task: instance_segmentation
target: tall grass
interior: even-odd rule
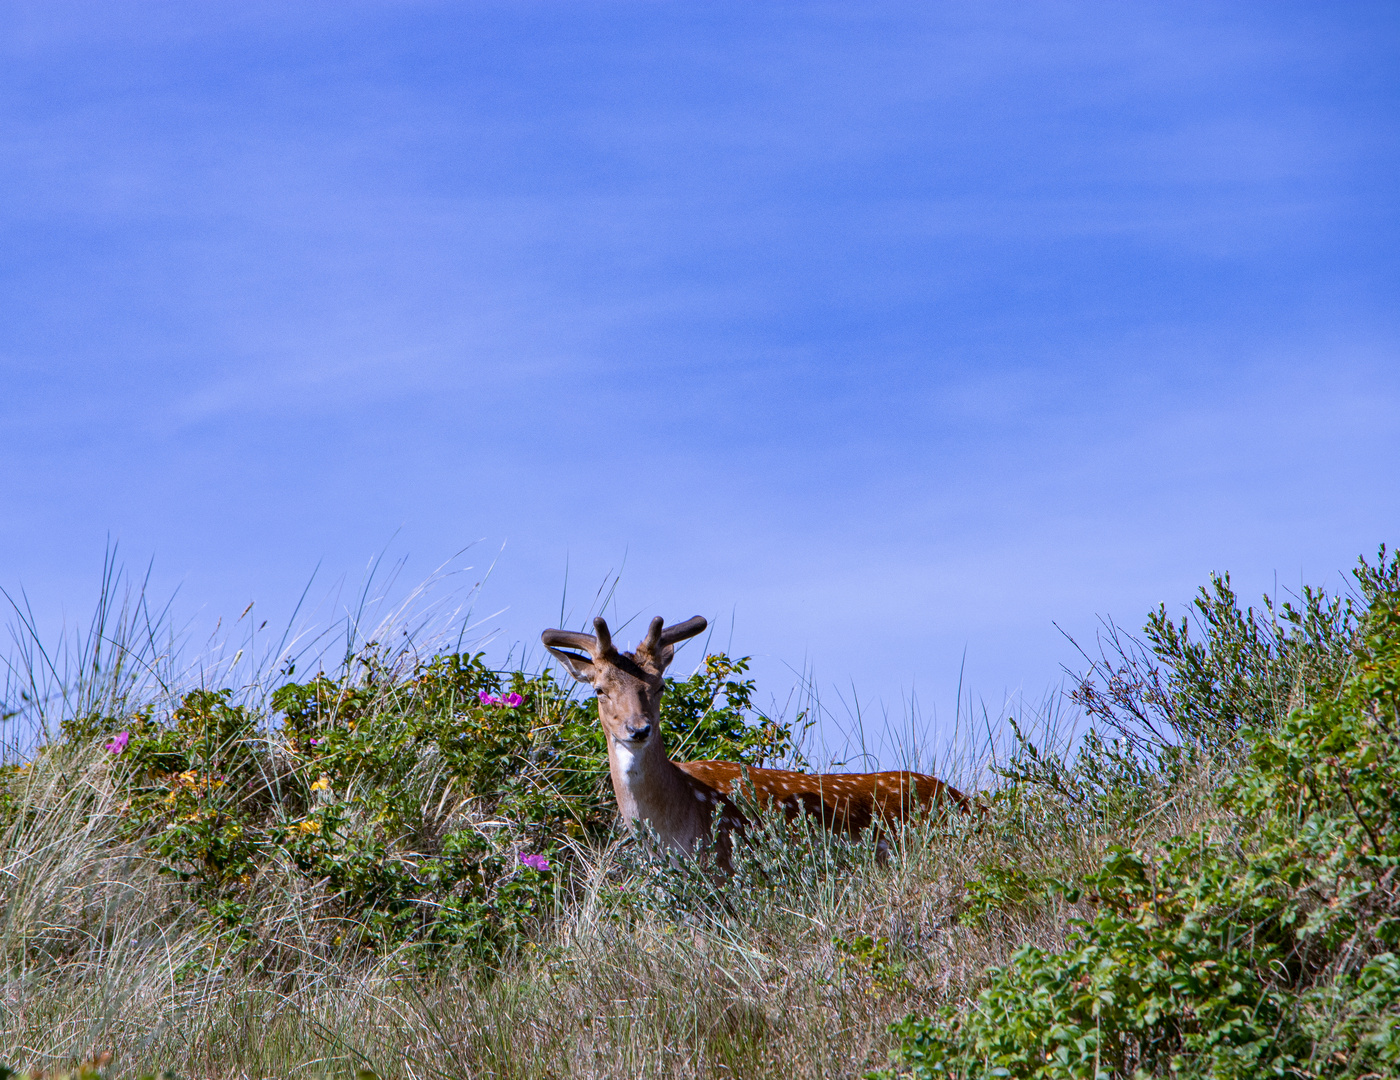
[[[771,822],[755,830],[730,879],[716,880],[695,864],[650,861],[632,837],[590,826],[589,806],[612,813],[601,770],[569,786],[555,735],[589,716],[538,672],[509,672],[537,709],[499,790],[471,786],[438,741],[408,741],[412,759],[393,762],[393,800],[384,801],[368,764],[319,790],[312,783],[332,767],[280,731],[270,695],[308,653],[307,639],[284,634],[241,670],[246,655],[182,667],[167,611],[122,584],[110,559],[100,608],[86,634],[47,650],[23,601],[7,670],[6,709],[34,721],[35,738],[11,740],[0,851],[0,1061],[15,1068],[54,1069],[110,1052],[112,1077],[171,1070],[183,1077],[352,1076],[365,1069],[383,1077],[855,1077],[884,1066],[899,1047],[892,1022],[964,1007],[1026,943],[1052,953],[1065,947],[1073,919],[1091,914],[1092,900],[1044,883],[1089,879],[1115,845],[1147,851],[1221,816],[1214,793],[1238,760],[1231,729],[1207,739],[1182,727],[1157,747],[1178,752],[1153,762],[1131,752],[1148,737],[1123,708],[1135,700],[1149,721],[1178,718],[1159,657],[1112,641],[1085,685],[1123,689],[1137,670],[1139,699],[1077,696],[1102,723],[1086,757],[1063,701],[963,722],[962,743],[942,751],[937,770],[954,785],[982,788],[983,814],[926,817],[894,833],[887,861],[869,838],[853,843]],[[162,832],[131,828],[145,796],[125,756],[108,749],[111,730],[167,731],[190,690],[222,686],[235,669],[245,673],[234,697],[250,724],[200,766],[209,774],[245,760],[259,777],[247,787],[269,836],[297,835],[334,796],[343,836],[379,837],[376,859],[408,868],[399,878],[373,878],[364,897],[350,896],[360,879],[313,873],[295,842],[262,843],[256,872],[238,878],[159,852]],[[358,609],[330,682],[341,691],[363,691],[363,730],[401,730],[410,689],[443,639],[426,632],[366,632]],[[552,869],[520,895],[530,914],[504,938],[431,938],[419,929],[371,932],[363,919],[392,879],[413,911],[482,889],[486,911],[526,881],[510,854],[549,843]],[[458,836],[483,837],[479,865],[497,876],[479,887],[465,877],[445,892],[417,887]],[[1264,648],[1273,696],[1309,665],[1344,664],[1346,634],[1340,627],[1312,653]],[[145,772],[147,788],[187,794],[191,783]],[[458,651],[462,624],[434,615],[456,635],[443,651]],[[327,729],[343,733],[342,714],[326,714]],[[810,694],[796,713],[824,707]]]
[[[968,927],[957,920],[969,875],[1008,856],[1034,868],[1070,857],[1088,867],[1098,844],[1021,846],[962,821],[921,823],[902,834],[895,857],[881,866],[868,845],[843,846],[838,873],[822,873],[831,840],[803,834],[798,852],[771,847],[750,857],[791,871],[763,893],[721,888],[689,868],[671,872],[665,888],[623,856],[624,843],[578,850],[577,874],[557,900],[534,947],[491,971],[469,963],[425,970],[407,950],[383,956],[325,948],[338,928],[313,887],[263,896],[255,928],[260,963],[225,954],[203,918],[116,829],[121,793],[110,782],[110,762],[89,756],[43,761],[27,792],[32,805],[44,811],[5,837],[5,1008],[1,1032],[13,1064],[52,1066],[102,1049],[114,1053],[122,1074],[170,1066],[183,1076],[261,1076],[370,1067],[380,1075],[621,1076],[853,1076],[885,1061],[891,1020],[954,1000],[1024,939],[1054,948],[1062,939],[1064,911],[1028,905]]]

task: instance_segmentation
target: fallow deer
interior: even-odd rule
[[[664,672],[673,659],[675,645],[702,632],[708,623],[700,615],[665,629],[661,617],[653,618],[646,636],[632,654],[617,651],[604,618],[594,618],[595,635],[553,629],[542,632],[542,642],[575,678],[590,684],[597,694],[599,715],[606,737],[611,777],[620,812],[630,825],[644,820],[672,850],[691,855],[710,838],[714,812],[719,811],[719,861],[728,867],[729,833],[746,823],[735,802],[738,787],[751,788],[760,806],[781,808],[790,819],[803,810],[834,831],[856,836],[878,819],[884,823],[902,820],[914,811],[950,800],[966,813],[970,802],[961,792],[933,777],[908,771],[814,775],[785,770],[750,767],[723,761],[672,762],[667,755],[659,720]]]

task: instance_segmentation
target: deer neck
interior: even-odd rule
[[[611,777],[619,808],[625,820],[632,823],[642,819],[647,822],[667,841],[688,851],[694,842],[690,819],[693,814],[691,793],[679,768],[669,760],[658,731],[639,748],[609,738],[608,748]]]

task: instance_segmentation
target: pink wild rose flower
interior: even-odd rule
[[[523,703],[523,698],[520,694],[512,692],[503,698],[503,704],[514,709]]]
[[[114,754],[121,754],[127,747],[129,742],[130,736],[128,731],[124,731],[117,734],[105,745],[105,749]]]
[[[518,857],[519,862],[526,867],[534,870],[543,872],[548,870],[550,865],[549,861],[544,855],[530,854],[519,854]]]

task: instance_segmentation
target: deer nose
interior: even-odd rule
[[[632,725],[627,725],[627,731],[629,739],[634,742],[641,742],[646,740],[649,735],[652,728],[652,724],[649,723],[636,727]]]

